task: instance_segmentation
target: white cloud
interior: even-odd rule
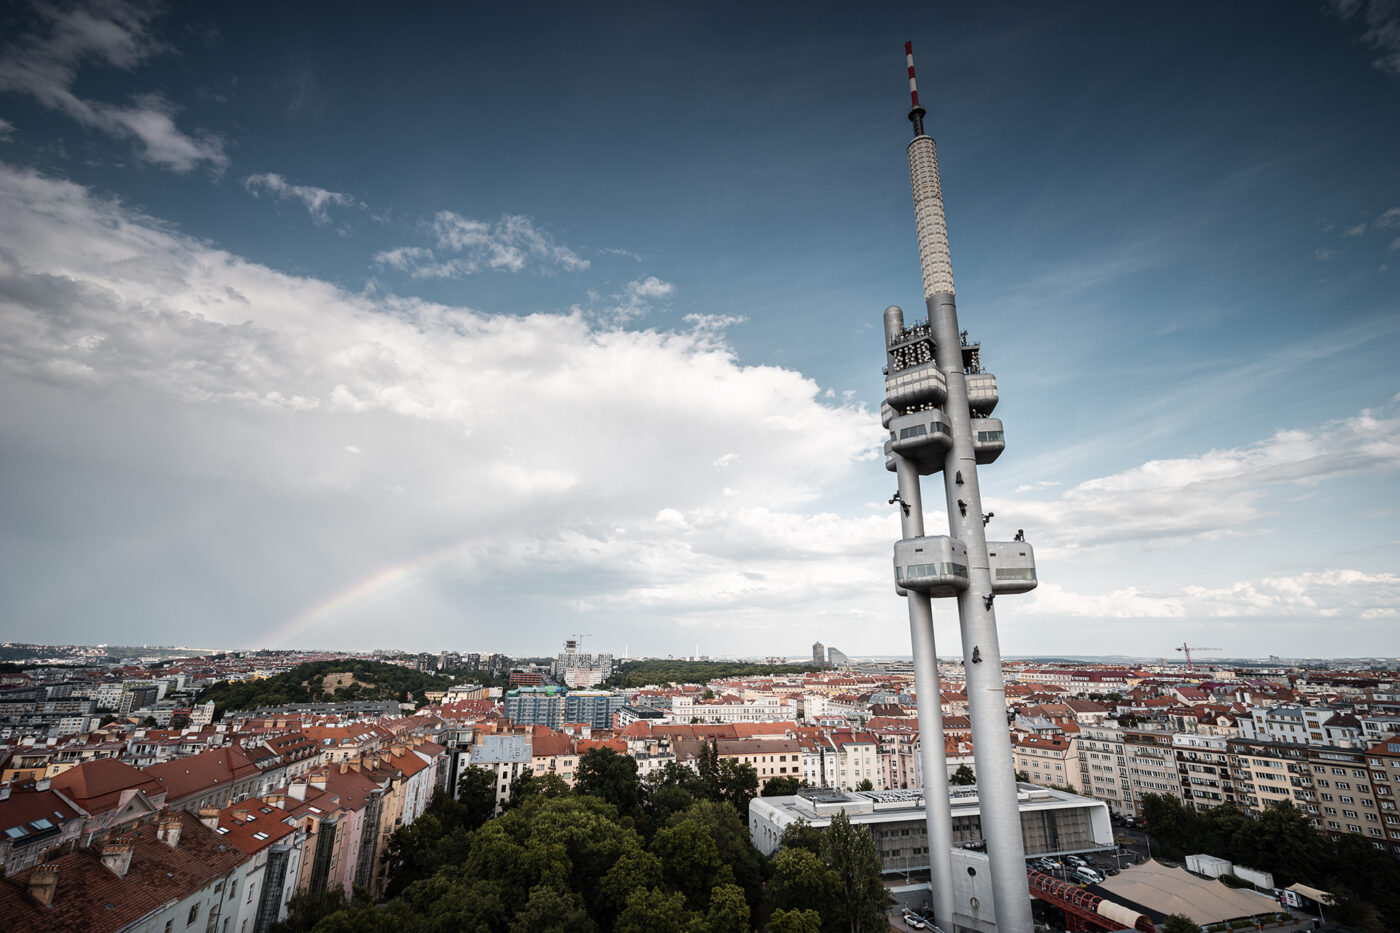
[[[45,15],[46,36],[33,35],[11,44],[0,58],[0,88],[27,93],[48,108],[59,110],[83,124],[121,138],[133,138],[141,144],[143,159],[178,172],[187,172],[205,163],[218,172],[229,164],[222,139],[211,133],[188,134],[177,128],[174,118],[177,108],[164,97],[154,94],[136,95],[128,105],[79,97],[74,91],[79,69],[89,62],[128,70],[162,49],[148,32],[149,10],[116,1],[105,4],[62,9],[39,7]]]
[[[281,174],[271,173],[249,175],[243,183],[246,190],[255,197],[266,195],[276,200],[293,200],[301,202],[310,215],[315,226],[324,226],[330,223],[329,208],[337,206],[358,206],[358,201],[350,195],[317,187],[291,184]]]
[[[1343,231],[1343,236],[1352,238],[1362,236],[1365,232],[1367,228],[1367,224],[1363,222],[1350,227]]]
[[[1375,226],[1382,228],[1389,228],[1400,226],[1400,207],[1393,207],[1388,209],[1380,215],[1375,222]]]
[[[1349,569],[1330,569],[1240,581],[1224,587],[1185,586],[1176,591],[1152,593],[1130,587],[1099,593],[1074,593],[1054,583],[1043,583],[1026,599],[1025,610],[1030,614],[1103,619],[1159,618],[1176,619],[1287,617],[1366,619],[1400,618],[1400,575],[1389,573],[1370,573]]]
[[[120,486],[130,476],[182,477],[216,503],[239,491],[258,505],[239,509],[216,538],[200,538],[212,559],[252,578],[281,580],[256,597],[296,608],[345,583],[326,578],[328,561],[362,569],[447,540],[443,569],[504,600],[497,578],[528,573],[533,593],[558,608],[589,604],[633,611],[661,607],[680,616],[748,596],[780,618],[806,618],[879,591],[896,525],[892,516],[845,518],[806,511],[830,484],[870,467],[879,433],[875,415],[855,405],[826,403],[818,384],[789,369],[743,365],[714,333],[625,329],[578,313],[504,316],[379,294],[356,294],[244,261],[70,183],[0,167],[0,382],[12,402],[0,415],[0,438],[50,438],[54,416],[67,423],[65,463],[91,465],[115,502],[139,501]],[[672,294],[670,283],[643,277],[627,293],[642,301]],[[279,541],[273,571],[239,537]],[[143,510],[141,521],[179,522],[160,502]],[[451,234],[470,250],[470,227],[454,225]],[[25,496],[24,484],[11,473],[6,495]],[[104,535],[88,527],[80,540],[100,542]]]
[[[375,256],[376,262],[407,272],[414,278],[460,278],[485,270],[520,272],[528,266],[547,272],[557,270],[574,271],[587,269],[590,263],[568,248],[556,243],[524,215],[505,214],[496,222],[475,220],[444,209],[423,226],[432,237],[436,248],[406,246],[383,251]]]
[[[1316,259],[1325,262],[1329,262],[1335,258],[1339,254],[1336,250],[1324,248],[1318,248],[1314,254]]]
[[[15,130],[13,124],[6,120],[0,118],[0,141],[8,141],[13,137]]]
[[[673,284],[652,276],[628,282],[619,292],[612,294],[605,299],[594,293],[590,293],[590,302],[587,307],[576,305],[574,311],[608,325],[620,325],[646,316],[674,295],[675,289]],[[685,320],[695,324],[694,334],[703,339],[709,339],[717,328],[704,326],[700,320],[692,321],[690,315]]]
[[[1158,547],[1258,533],[1277,508],[1268,498],[1278,491],[1311,487],[1345,477],[1380,472],[1394,473],[1400,466],[1400,416],[1393,401],[1383,409],[1363,411],[1355,417],[1333,421],[1316,428],[1279,431],[1266,440],[1245,446],[1211,451],[1195,457],[1151,461],[1130,470],[1077,484],[1052,500],[987,498],[991,507],[1024,523],[1034,540],[1053,549],[1090,549],[1135,541]]]
[[[670,297],[674,292],[674,284],[663,281],[654,276],[649,276],[644,279],[630,282],[627,287],[629,296],[644,300],[658,300]]]

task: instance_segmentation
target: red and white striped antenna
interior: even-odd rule
[[[912,49],[912,42],[906,42],[905,46],[911,101],[911,109],[909,113],[909,118],[914,125],[915,137],[924,135],[923,118],[927,113],[919,103]]]

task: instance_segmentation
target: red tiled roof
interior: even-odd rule
[[[218,822],[220,834],[230,843],[243,852],[252,855],[294,833],[297,828],[281,821],[288,816],[285,812],[254,799],[226,808],[220,812]]]
[[[168,802],[173,803],[184,798],[221,785],[228,785],[259,770],[254,762],[240,746],[232,745],[146,767],[143,771],[166,789]]]
[[[100,759],[77,765],[60,773],[51,779],[51,786],[92,814],[101,813],[119,806],[123,792],[134,789],[139,790],[152,797],[165,793],[164,788],[149,775],[116,759]]]
[[[28,825],[34,821],[47,820],[56,826],[82,815],[78,810],[53,790],[36,791],[32,782],[13,785],[9,798],[0,802],[0,832],[15,827],[23,828],[27,835],[35,835],[40,831]]]
[[[43,908],[26,892],[32,869],[0,881],[0,913],[7,933],[51,933],[62,930],[102,933],[122,929],[171,902],[182,900],[229,872],[249,858],[189,814],[180,812],[181,832],[178,847],[173,849],[156,838],[156,827],[148,822],[122,838],[134,843],[129,870],[123,879],[104,866],[96,849],[77,848],[45,864],[58,869],[57,889],[50,908]]]

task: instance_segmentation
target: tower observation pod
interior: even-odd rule
[[[1013,541],[987,541],[986,526],[994,516],[983,512],[977,467],[995,462],[1006,447],[1002,421],[991,416],[999,399],[996,378],[983,370],[981,347],[959,328],[935,141],[924,132],[910,44],[906,46],[914,136],[908,154],[927,319],[906,325],[902,309],[893,305],[884,311],[886,397],[882,409],[886,468],[896,474],[898,487],[892,502],[901,508],[902,537],[894,546],[895,587],[908,604],[921,736],[921,751],[935,921],[951,932],[958,914],[987,920],[986,905],[956,902],[951,868],[952,829],[931,599],[955,599],[958,612],[983,833],[989,863],[996,929],[1018,933],[1032,929],[1015,774],[1005,714],[1005,685],[994,610],[995,596],[1027,592],[1037,585],[1034,551],[1019,531]],[[942,475],[949,527],[947,535],[926,535],[920,477]]]

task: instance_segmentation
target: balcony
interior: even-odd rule
[[[1030,544],[1019,541],[989,541],[987,545],[993,590],[997,594],[1010,594],[1028,592],[1037,586],[1037,582],[1034,552]]]
[[[898,410],[925,403],[942,404],[947,398],[946,378],[932,360],[909,368],[896,371],[886,376],[886,398],[889,405]],[[992,393],[995,397],[995,387],[993,383]],[[991,409],[978,409],[987,412]]]
[[[951,431],[945,413],[937,409],[929,409],[908,414],[895,416],[888,426],[890,430],[890,439],[885,445],[887,469],[894,469],[892,454],[897,453],[912,462],[920,475],[930,475],[942,470],[946,453],[952,446]]]
[[[952,597],[969,586],[966,547],[961,540],[946,536],[926,536],[899,540],[894,547],[894,566],[897,589],[921,592],[933,597]]]
[[[971,422],[971,431],[973,439],[976,462],[980,465],[990,464],[996,460],[1005,449],[1003,426],[1000,419],[990,418],[973,418]]]
[[[967,375],[966,380],[969,408],[983,415],[990,415],[995,408],[999,398],[996,380],[994,375],[986,373]]]

